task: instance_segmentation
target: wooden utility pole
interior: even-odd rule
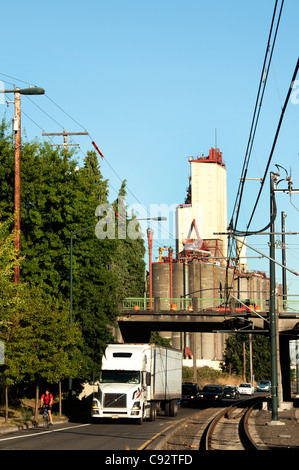
[[[21,94],[30,95],[40,95],[45,93],[45,89],[38,87],[31,87],[22,89],[15,87],[14,89],[0,90],[0,93],[14,93],[14,101],[7,101],[7,103],[14,102],[14,107],[13,130],[15,134],[15,184],[14,193],[15,215],[15,248],[19,257],[20,252],[20,239],[21,217]],[[14,270],[14,282],[17,284],[20,280],[20,266],[16,266]]]
[[[15,98],[14,103],[15,107],[14,122],[13,127],[15,134],[15,189],[14,193],[15,207],[15,247],[19,256],[20,250],[20,221],[21,199],[21,102],[20,93],[15,92]],[[14,282],[17,284],[20,280],[20,267],[18,264],[14,269]]]
[[[68,142],[67,137],[73,135],[88,135],[88,133],[87,131],[83,132],[67,132],[64,128],[62,133],[47,133],[43,132],[42,135],[45,136],[63,136],[63,144],[55,144],[55,145],[64,147],[64,159],[66,162],[67,147],[70,145],[78,145],[76,144],[68,144]]]

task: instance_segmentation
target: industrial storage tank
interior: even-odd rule
[[[172,271],[172,289],[173,293],[172,297],[174,298],[178,298],[186,296],[186,293],[188,296],[188,292],[186,292],[185,285],[186,284],[185,279],[187,276],[188,266],[183,263],[179,263],[175,262],[176,263],[172,263],[171,267]]]
[[[168,299],[170,299],[170,274],[169,263],[159,263],[152,263],[152,280],[153,298],[160,298],[160,305],[163,310],[170,309],[170,303]]]

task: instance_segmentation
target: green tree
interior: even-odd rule
[[[62,312],[69,308],[70,280],[70,234],[97,224],[95,212],[98,205],[108,203],[108,182],[102,176],[96,152],[88,152],[83,165],[80,169],[74,155],[53,149],[48,143],[39,141],[27,142],[23,137],[21,161],[21,254],[24,258],[21,268],[21,281],[33,286],[39,286],[52,302],[57,301]],[[99,366],[102,354],[107,342],[113,341],[112,329],[115,324],[118,300],[126,296],[143,294],[144,265],[143,258],[144,249],[141,241],[110,239],[99,240],[92,229],[74,235],[73,254],[73,318],[82,330],[84,359],[80,374],[81,378],[88,378]],[[14,164],[14,155],[13,142],[7,131],[7,125],[3,120],[0,130],[0,212],[4,220],[13,212]],[[124,183],[120,191],[124,190]]]
[[[237,374],[243,376],[244,359],[243,348],[245,344],[246,370],[246,377],[250,378],[250,363],[249,340],[249,334],[232,334],[226,341],[226,345],[224,353],[224,360],[222,366],[223,371]],[[252,346],[253,368],[253,374],[257,380],[264,379],[269,379],[271,374],[270,369],[271,363],[269,337],[262,335],[253,335]]]
[[[134,214],[127,214],[127,207],[125,206],[126,190],[126,180],[121,184],[117,200],[113,203],[116,214],[121,214],[126,220],[121,222],[126,232],[119,235],[119,227],[116,223],[116,235],[118,239],[115,252],[112,261],[111,269],[118,279],[118,296],[120,300],[127,296],[132,297],[143,297],[145,288],[145,265],[144,258],[145,252],[144,241],[140,234],[140,226]]]
[[[81,366],[80,346],[81,342],[81,333],[77,325],[69,325],[69,311],[61,308],[57,300],[49,296],[43,296],[43,291],[38,287],[31,287],[23,282],[16,285],[13,281],[13,268],[19,261],[14,260],[16,253],[14,246],[14,233],[7,235],[9,224],[8,222],[0,222],[0,279],[0,339],[5,343],[5,369],[6,383],[10,385],[22,381],[31,381],[41,376],[51,383],[55,383],[71,374],[77,374]],[[72,357],[69,356],[72,350]]]

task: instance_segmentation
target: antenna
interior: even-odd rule
[[[217,128],[215,128],[215,148],[219,148],[217,146]]]

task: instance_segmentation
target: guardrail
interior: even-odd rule
[[[121,311],[144,311],[157,309],[158,304],[158,311],[193,311],[194,301],[196,299],[196,305],[198,310],[231,311],[231,305],[222,299],[208,298],[161,298],[157,299],[151,298],[138,298],[132,297],[123,299],[121,306]],[[246,310],[246,306],[258,312],[265,312],[269,311],[269,300],[261,299],[247,300],[249,299],[239,299],[235,301],[235,312],[237,313]],[[299,312],[299,300],[285,301],[281,299],[277,299],[276,309],[281,313],[291,313]]]
[[[149,310],[154,308],[155,300],[154,298],[127,298],[122,301],[122,310],[124,311],[129,310],[127,311],[137,310],[135,311],[142,310]],[[182,310],[184,311],[192,308],[192,298],[159,298],[160,306],[160,310]]]

